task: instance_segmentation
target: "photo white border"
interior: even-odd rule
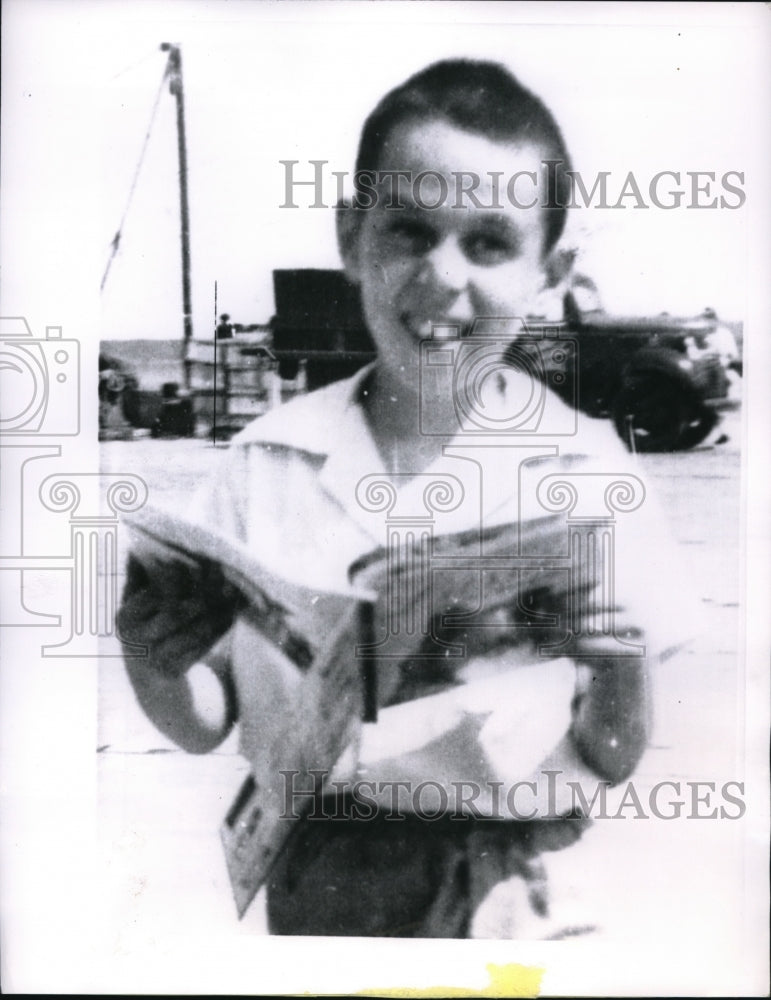
[[[20,630],[0,635],[4,663],[0,680],[2,811],[0,926],[4,988],[7,992],[196,993],[350,993],[368,988],[452,986],[481,990],[487,985],[486,963],[518,963],[546,968],[541,993],[612,995],[762,995],[766,989],[766,868],[768,832],[769,577],[769,512],[771,504],[768,373],[771,369],[769,290],[770,147],[769,10],[764,4],[409,4],[264,4],[265,18],[337,18],[342,28],[351,21],[432,23],[499,22],[626,24],[688,23],[745,27],[748,71],[757,82],[757,106],[736,109],[756,135],[755,162],[747,164],[748,242],[752,264],[745,322],[746,390],[744,405],[745,599],[746,739],[748,825],[747,874],[746,950],[721,969],[706,955],[700,968],[671,941],[643,965],[635,947],[613,954],[587,943],[475,942],[264,938],[230,935],[213,926],[201,939],[152,941],[143,955],[106,949],[96,896],[101,874],[95,870],[96,661],[48,662],[37,658]],[[91,132],[98,96],[100,37],[123,22],[152,24],[159,40],[190,19],[224,22],[238,13],[239,5],[212,2],[146,3],[8,0],[3,4],[1,315],[24,314],[37,335],[51,324],[80,339],[84,380],[83,429],[66,471],[98,469],[95,395],[86,373],[95,372],[100,331],[97,286],[104,262],[95,192],[101,191],[99,137]],[[69,47],[72,56],[67,79],[53,80],[45,59],[52,44]]]

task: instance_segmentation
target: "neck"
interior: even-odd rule
[[[418,377],[412,380],[397,377],[387,369],[377,366],[362,387],[362,402],[373,437],[386,467],[391,473],[416,474],[424,470],[441,452],[442,446],[454,437],[457,420],[452,403],[452,391],[449,385],[446,392],[437,393],[434,385],[430,400],[423,397]]]

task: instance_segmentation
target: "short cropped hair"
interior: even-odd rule
[[[544,253],[550,251],[562,234],[566,219],[566,206],[570,200],[570,186],[565,171],[571,169],[570,158],[560,129],[551,113],[542,100],[519,83],[512,73],[498,62],[452,59],[436,62],[414,75],[384,96],[366,120],[362,131],[356,163],[356,186],[359,193],[358,176],[379,169],[382,151],[387,139],[396,126],[411,121],[441,120],[463,130],[503,142],[529,142],[542,148],[546,158],[562,162],[558,168],[545,171],[547,186]]]

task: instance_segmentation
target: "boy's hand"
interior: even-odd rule
[[[130,554],[127,569],[127,580],[117,618],[119,637],[126,642],[142,644],[148,647],[148,664],[166,677],[179,677],[204,655],[232,624],[239,598],[238,593],[225,579],[214,563],[155,562],[147,566],[135,556]]]

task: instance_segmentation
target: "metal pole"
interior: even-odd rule
[[[217,331],[218,287],[217,281],[215,279],[214,290],[214,363],[213,386],[213,407],[212,430],[212,443],[216,446],[216,429],[217,415],[216,411],[217,403],[217,356],[218,352]]]
[[[163,43],[160,50],[169,52],[168,63],[170,81],[169,90],[176,100],[176,110],[180,196],[182,266],[183,320],[183,331],[184,335],[183,356],[185,383],[186,390],[191,388],[191,371],[192,363],[189,356],[189,345],[193,335],[190,272],[191,257],[190,252],[189,212],[187,177],[187,163],[181,52],[179,46],[168,43]]]

